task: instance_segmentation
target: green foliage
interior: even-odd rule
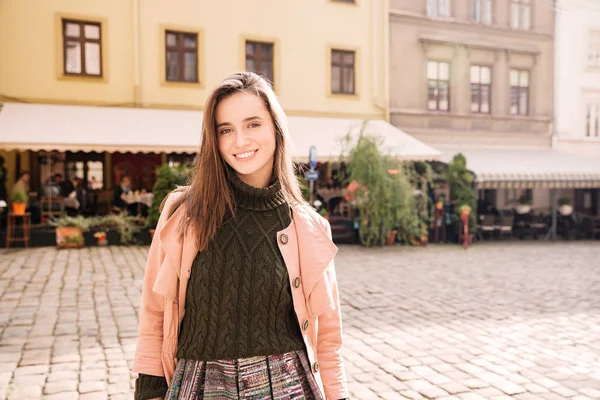
[[[308,202],[310,201],[310,189],[309,184],[305,176],[304,175],[300,175],[299,174],[298,179],[300,186],[302,195],[304,199]]]
[[[15,190],[12,196],[12,202],[15,203],[24,203],[28,202],[28,195],[22,192],[23,191]]]
[[[172,191],[178,187],[187,185],[189,177],[190,169],[184,166],[170,167],[167,163],[157,169],[157,179],[153,188],[153,195],[154,193],[153,203],[149,210],[146,220],[146,227],[155,228],[158,222],[160,215],[160,206],[165,197]]]
[[[54,227],[67,227],[71,226],[80,228],[84,233],[92,229],[115,229],[120,235],[121,244],[127,244],[132,243],[134,233],[139,231],[139,227],[137,226],[135,217],[123,213],[121,214],[114,214],[103,216],[90,217],[78,216],[73,217],[69,216],[65,216],[58,218],[54,218],[48,221],[47,224]]]
[[[559,207],[560,206],[571,205],[571,199],[567,197],[563,197],[558,200]]]
[[[348,181],[356,181],[360,186],[357,192],[356,205],[360,213],[360,239],[364,246],[374,246],[384,244],[387,233],[398,228],[408,228],[412,221],[410,217],[413,210],[413,190],[407,177],[404,164],[396,158],[388,154],[384,154],[381,149],[382,141],[380,137],[365,133],[364,125],[355,141],[349,133],[344,139],[344,148],[348,149]],[[389,170],[397,170],[397,174],[389,174]]]
[[[455,204],[455,214],[453,218],[457,229],[459,229],[460,223],[460,212],[462,206],[468,205],[472,210],[476,210],[476,196],[472,185],[474,181],[474,176],[472,172],[467,169],[467,164],[466,159],[463,154],[458,153],[448,165],[447,176],[447,181],[450,187],[450,200]],[[469,218],[469,232],[474,232],[476,228],[476,213],[471,211]]]
[[[136,220],[135,216],[130,216],[125,213],[119,214],[112,214],[101,217],[96,217],[96,221],[94,223],[94,228],[110,228],[114,229],[119,233],[121,244],[128,244],[133,242],[133,237],[134,233],[139,231],[139,227],[135,224]]]
[[[87,232],[97,224],[97,219],[103,217],[88,218],[81,216],[76,216],[72,217],[66,215],[58,218],[54,217],[47,222],[48,225],[54,227],[76,227],[80,228],[83,232]]]

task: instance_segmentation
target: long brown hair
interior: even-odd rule
[[[279,181],[284,194],[289,203],[304,202],[294,168],[291,153],[291,142],[284,112],[269,84],[257,74],[249,72],[237,72],[224,79],[219,86],[215,88],[206,101],[203,119],[201,148],[194,161],[193,173],[188,187],[178,189],[183,193],[173,204],[172,211],[185,204],[185,217],[180,221],[179,231],[181,235],[188,229],[192,228],[197,236],[199,250],[205,250],[227,215],[235,215],[235,203],[227,178],[228,168],[219,151],[215,117],[217,105],[225,98],[239,92],[254,94],[263,101],[272,118],[276,133],[276,145],[273,174]]]

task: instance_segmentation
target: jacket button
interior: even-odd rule
[[[286,244],[288,243],[288,236],[285,234],[281,234],[280,236],[280,240],[281,244],[285,245]]]
[[[306,330],[308,329],[309,325],[309,321],[307,320],[305,320],[303,324],[303,330],[307,331]]]
[[[314,373],[318,373],[319,369],[319,365],[318,362],[315,362],[313,365],[313,371]]]
[[[295,288],[299,288],[301,282],[299,277],[296,277],[293,282],[294,289]]]

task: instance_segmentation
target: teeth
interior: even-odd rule
[[[256,152],[254,151],[250,151],[252,152],[248,152],[235,155],[235,157],[242,159],[243,159],[247,158],[251,156]]]

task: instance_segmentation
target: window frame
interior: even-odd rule
[[[200,83],[199,62],[200,64],[200,44],[201,36],[198,32],[166,28],[164,31],[164,71],[163,78],[165,83],[186,84],[196,84]],[[169,52],[177,52],[179,61],[179,74],[178,79],[169,79],[168,72],[169,74],[168,57]],[[194,53],[195,57],[195,80],[185,80],[185,53]],[[195,47],[192,49],[186,49],[185,44],[185,36],[193,36],[195,39]],[[167,42],[167,36],[170,34],[176,34],[176,46],[169,46]]]
[[[80,19],[72,17],[60,16],[60,27],[62,46],[61,45],[62,56],[61,60],[62,64],[61,73],[62,77],[76,77],[96,79],[102,80],[105,79],[105,72],[103,44],[104,32],[102,21],[87,19]],[[80,45],[81,69],[80,73],[67,71],[67,42],[78,42]],[[99,74],[89,74],[86,70],[86,54],[85,43],[95,43],[99,45]],[[85,25],[98,27],[99,33],[99,39],[89,39],[85,37]],[[80,34],[78,37],[68,36],[66,30],[68,24],[75,24],[79,26]]]
[[[588,33],[588,39],[587,62],[587,66],[590,68],[600,68],[600,28],[591,28]]]
[[[427,60],[425,71],[426,72],[427,88],[427,110],[435,112],[442,112],[446,113],[451,111],[451,100],[452,96],[451,89],[451,73],[452,75],[451,61],[430,59],[431,60]],[[440,109],[440,82],[447,82],[447,109]],[[429,92],[430,84],[432,81],[436,83],[437,94],[436,95],[436,108],[430,108],[429,104],[430,102],[429,96]],[[439,78],[440,74],[440,64],[448,64],[448,80],[443,80]],[[433,79],[429,77],[429,63],[437,63],[437,78]]]
[[[272,41],[261,40],[251,39],[244,39],[244,70],[248,71],[247,65],[249,58],[247,50],[248,43],[251,43],[258,46],[261,51],[257,52],[260,56],[256,58],[257,50],[256,46],[253,51],[254,55],[250,57],[255,64],[258,60],[260,67],[260,63],[267,61],[271,62],[272,69],[271,72],[272,76],[268,77],[263,73],[261,73],[261,68],[255,68],[255,70],[249,72],[254,72],[260,75],[270,82],[273,87],[275,86],[276,68],[275,60],[276,42]],[[262,52],[262,45],[271,45],[271,57],[270,59],[259,57],[263,54]]]
[[[584,137],[587,139],[600,139],[600,102],[588,102],[586,108],[585,126]]]
[[[344,95],[353,96],[357,95],[357,50],[345,49],[337,47],[332,47],[329,52],[330,62],[329,68],[330,74],[329,85],[330,83],[330,94],[335,95]],[[352,70],[352,91],[347,91],[345,87],[344,71],[346,71],[351,67],[344,62],[344,56],[349,54],[353,57],[351,66]],[[339,91],[334,91],[333,67],[339,67],[340,69],[339,85],[340,89]],[[334,62],[334,53],[339,53],[341,61],[338,63]]]
[[[533,5],[531,0],[510,0],[509,5],[509,25],[511,29],[518,30],[531,31],[533,23]],[[518,9],[518,21],[514,27],[513,14],[513,8],[516,6]],[[523,10],[528,8],[528,17],[527,26],[524,25],[525,20],[523,16]]]
[[[509,112],[511,116],[515,117],[522,117],[530,115],[530,102],[531,72],[529,69],[518,68],[514,68],[510,67],[509,70]],[[517,91],[517,112],[515,113],[512,112],[512,92],[514,87]],[[527,95],[526,102],[526,112],[522,113],[521,107],[520,96],[523,91],[525,91]],[[510,80],[510,76],[514,70],[518,73],[518,82],[519,82],[517,86],[512,85]],[[520,82],[522,73],[527,73],[527,86],[521,86]]]
[[[426,16],[433,18],[452,18],[452,0],[426,0]],[[443,3],[441,2],[447,2],[447,13],[441,13],[440,10],[443,9],[439,6]],[[443,10],[446,11],[446,9]]]
[[[479,64],[471,64],[469,69],[469,73],[471,93],[471,113],[487,115],[491,114],[492,110],[492,98],[493,76],[493,68],[491,65]],[[482,87],[488,87],[488,111],[482,111]],[[478,111],[473,111],[473,106],[472,95],[474,86],[477,86],[479,88],[478,99]],[[490,82],[486,84],[481,82],[482,80],[482,69],[489,69]],[[479,68],[479,82],[475,84],[472,80],[472,71],[471,71],[473,67]]]
[[[472,0],[472,15],[471,13],[472,21],[475,23],[483,25],[492,25],[494,20],[494,0]],[[489,3],[490,10],[489,15],[489,21],[484,21],[483,15],[485,15],[483,5],[484,7],[485,3]]]

